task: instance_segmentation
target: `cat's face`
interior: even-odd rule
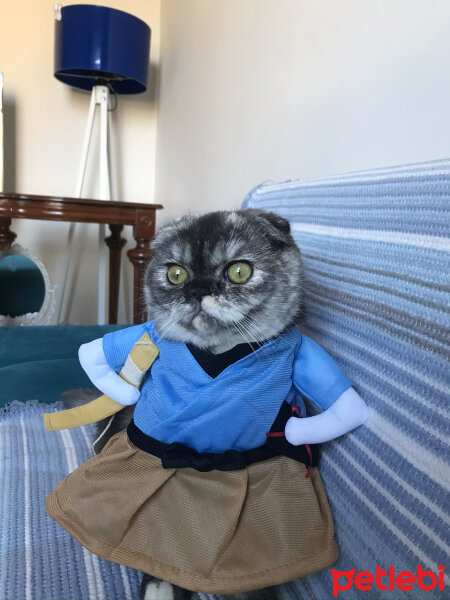
[[[208,213],[197,217],[188,215],[162,228],[155,237],[152,244],[155,255],[150,264],[146,276],[146,297],[149,319],[153,320],[160,336],[221,352],[239,343],[261,341],[277,335],[293,323],[298,315],[302,296],[303,270],[299,251],[289,232],[289,222],[272,213],[250,209],[241,211],[223,211]]]

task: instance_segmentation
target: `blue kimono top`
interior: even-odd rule
[[[160,338],[153,322],[149,322],[106,334],[103,338],[103,350],[110,367],[119,373],[132,347],[146,331],[161,351],[144,379],[134,414],[134,424],[145,434],[167,444],[177,442],[201,452],[221,453],[231,449],[243,451],[263,445],[283,402],[300,406],[302,417],[306,414],[302,395],[323,410],[327,408],[353,384],[330,355],[311,339],[304,335],[294,326],[280,336],[269,340],[256,350],[230,365],[214,378],[205,372],[184,343]]]

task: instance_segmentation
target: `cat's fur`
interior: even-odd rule
[[[148,312],[162,336],[208,349],[215,353],[223,352],[241,342],[258,342],[278,335],[296,320],[299,314],[302,294],[303,270],[299,251],[291,235],[288,221],[273,213],[254,209],[242,211],[219,211],[205,214],[199,217],[185,216],[162,228],[154,238],[152,248],[156,253],[147,271],[145,292]],[[246,284],[234,284],[225,277],[226,266],[238,260],[245,260],[253,266],[253,274]],[[176,287],[168,281],[166,273],[169,264],[180,264],[192,275],[187,283]]]
[[[219,211],[197,216],[190,215],[180,218],[161,229],[151,243],[155,254],[147,270],[145,291],[148,314],[162,337],[208,349],[214,353],[221,353],[243,342],[259,343],[279,335],[298,320],[301,312],[303,284],[303,270],[300,253],[291,235],[288,221],[273,213],[254,209],[242,211]],[[144,574],[140,597],[146,600],[171,595],[174,600],[189,600],[192,593]],[[106,419],[98,424],[99,437],[94,448],[97,454],[111,436],[127,426],[131,419],[135,407],[127,407],[111,419]],[[242,284],[232,283],[226,276],[227,265],[237,261],[246,261],[252,266],[253,272],[249,280]],[[63,401],[68,406],[85,403],[99,394],[95,391],[81,390],[64,394]],[[277,588],[266,589],[229,596],[237,599],[276,600]],[[189,279],[181,285],[174,285],[167,279],[167,269],[172,264],[180,265],[188,271]]]

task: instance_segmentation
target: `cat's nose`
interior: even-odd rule
[[[204,296],[211,294],[211,283],[206,279],[198,279],[190,283],[189,290],[190,294],[200,302]]]
[[[202,299],[204,296],[208,295],[209,292],[205,290],[201,289],[194,289],[196,290],[192,290],[192,294],[201,304]]]

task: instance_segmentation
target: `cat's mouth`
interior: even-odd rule
[[[222,328],[227,325],[226,323],[227,311],[224,306],[211,296],[204,296],[201,302],[191,307],[192,312],[189,317],[185,317],[185,326],[192,326],[200,332],[201,331]]]
[[[203,311],[201,311],[196,314],[192,320],[192,324],[199,332],[217,326],[217,322],[214,318]]]

